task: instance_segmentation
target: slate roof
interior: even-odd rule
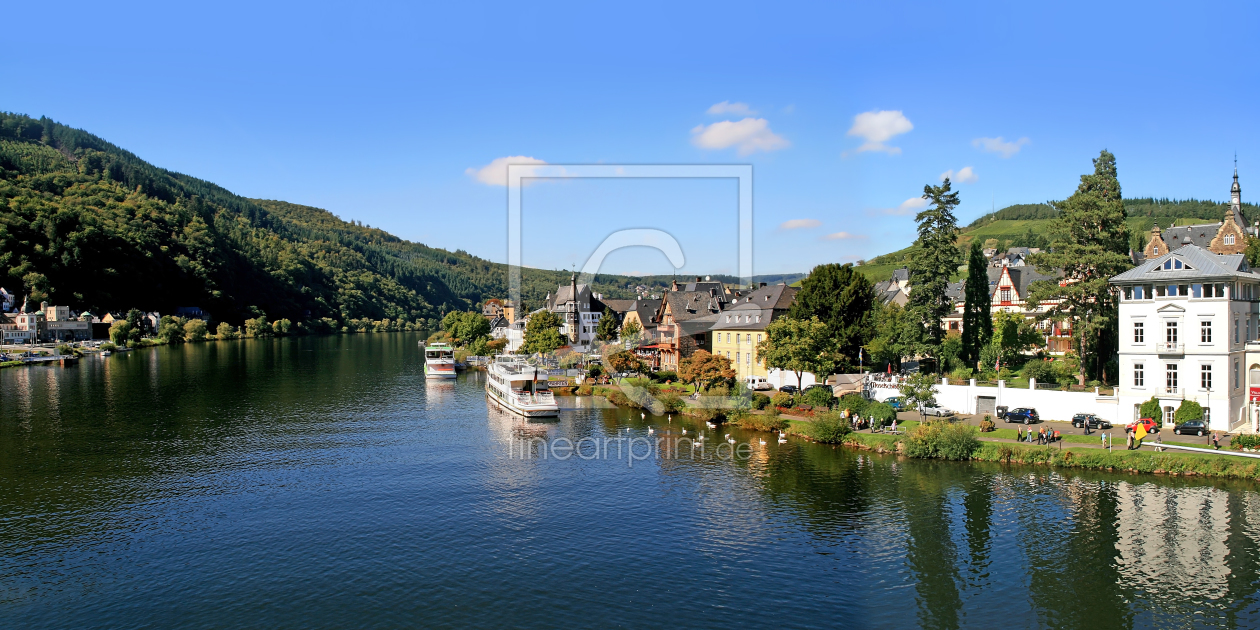
[[[1162,228],[1160,236],[1171,251],[1191,244],[1206,250],[1221,228],[1223,222],[1216,223],[1164,228]]]
[[[1008,272],[1016,291],[1021,299],[1026,299],[1028,287],[1035,281],[1044,280],[1055,280],[1057,276],[1047,275],[1040,273],[1032,266],[1022,267],[991,267],[987,269],[990,293],[995,290],[1004,270]]]
[[[632,310],[636,312],[642,326],[646,329],[654,328],[658,325],[654,320],[655,315],[661,304],[661,299],[642,298],[634,301],[632,308],[627,311]]]
[[[792,304],[799,289],[781,283],[760,288],[741,296],[716,318],[712,326],[712,330],[763,330],[773,318],[786,312]]]
[[[610,309],[620,317],[624,317],[627,312],[633,308],[637,300],[617,299],[603,299],[602,302]]]
[[[948,283],[946,289],[946,296],[955,301],[964,301],[965,299],[964,289],[965,285],[965,280],[963,281]]]
[[[909,278],[909,273],[908,268],[903,267],[893,271],[891,279],[892,282],[906,282]]]
[[[1249,268],[1244,254],[1218,255],[1192,243],[1146,261],[1138,266],[1111,278],[1112,283],[1172,282],[1200,279],[1218,279],[1241,278],[1252,280],[1260,280],[1260,275]],[[1167,270],[1163,269],[1163,265],[1166,260],[1180,260],[1184,268]]]

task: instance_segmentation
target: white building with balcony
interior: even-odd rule
[[[1165,425],[1172,424],[1173,414],[1183,400],[1194,400],[1202,406],[1213,430],[1228,431],[1248,426],[1245,352],[1247,343],[1260,337],[1257,302],[1260,298],[1260,274],[1250,269],[1243,254],[1217,254],[1193,244],[1187,244],[1169,253],[1148,259],[1135,268],[1110,279],[1119,290],[1119,347],[1120,381],[1117,388],[1122,419],[1130,407],[1136,419],[1140,405],[1154,396],[1159,400]]]

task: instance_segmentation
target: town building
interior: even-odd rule
[[[990,308],[992,315],[1003,312],[1020,314],[1025,318],[1036,322],[1035,326],[1042,332],[1045,340],[1044,349],[1051,354],[1063,354],[1071,349],[1071,320],[1053,321],[1044,319],[1044,314],[1056,304],[1055,300],[1042,301],[1035,308],[1027,302],[1031,286],[1036,281],[1056,281],[1056,276],[1042,274],[1032,265],[991,265],[986,268],[991,304]],[[955,310],[941,320],[946,332],[961,332],[963,325],[963,314],[965,306],[965,280],[957,283],[950,283],[946,293],[955,301]]]
[[[1186,399],[1200,403],[1213,430],[1231,430],[1248,421],[1244,368],[1246,345],[1260,336],[1257,302],[1260,298],[1260,273],[1251,270],[1243,253],[1218,253],[1191,243],[1143,261],[1139,266],[1110,279],[1120,292],[1119,319],[1119,346],[1120,382],[1116,390],[1122,415],[1131,407],[1135,419],[1141,404],[1155,396],[1163,410],[1162,423],[1171,425],[1176,408]],[[1232,223],[1227,217],[1222,229]]]
[[[577,284],[576,275],[572,275],[570,286],[559,286],[554,296],[548,294],[545,303],[545,308],[560,317],[562,324],[560,332],[566,337],[570,348],[579,352],[589,352],[595,340],[598,324],[606,308],[599,294],[593,293],[587,284]]]
[[[502,301],[496,298],[492,298],[487,300],[486,300],[482,307],[482,315],[490,320],[504,315],[504,309]]]
[[[904,307],[908,302],[910,288],[908,268],[900,268],[894,270],[889,280],[879,282],[874,285],[876,299],[885,305],[894,304]]]
[[[68,306],[50,306],[45,302],[40,304],[43,323],[40,338],[45,341],[84,341],[92,339],[92,324],[90,319],[85,320],[72,316]]]
[[[1246,252],[1246,234],[1256,234],[1256,227],[1249,228],[1242,213],[1241,200],[1241,189],[1238,179],[1237,169],[1235,168],[1231,190],[1231,200],[1221,222],[1177,227],[1173,226],[1163,229],[1156,223],[1152,228],[1150,238],[1142,252],[1134,256],[1136,262],[1162,255],[1188,245],[1194,245],[1217,254],[1240,254]]]
[[[716,316],[716,320],[710,328],[712,353],[731,359],[738,381],[750,376],[768,377],[768,371],[755,346],[763,340],[765,329],[773,319],[786,314],[799,290],[781,283],[769,286],[762,282],[757,289],[734,298],[728,306]]]
[[[717,316],[735,295],[720,282],[697,278],[693,281],[681,286],[676,279],[662,297],[660,305],[654,316],[656,326],[649,347],[655,349],[659,357],[659,368],[665,370],[676,370],[681,359],[688,357],[698,349],[710,350],[710,329],[717,320]]]

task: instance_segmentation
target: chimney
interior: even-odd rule
[[[709,291],[711,297],[716,297],[717,293],[717,292],[716,288],[710,288]]]
[[[759,284],[759,288],[765,288],[767,285],[767,283],[765,282],[760,282]]]

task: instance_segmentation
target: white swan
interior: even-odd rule
[[[786,437],[782,434],[780,434],[778,438],[778,443],[782,444],[787,442],[787,441]]]
[[[735,444],[736,442],[736,440],[732,438],[731,438],[726,441],[731,444]]]
[[[682,435],[686,435],[687,433],[687,431],[684,427],[682,430]]]
[[[645,414],[641,412],[641,419],[645,419]]]
[[[766,445],[766,441],[763,439],[759,438],[759,442],[762,446]]]
[[[648,434],[650,435],[654,434],[654,429],[651,427],[649,427],[648,430]]]

